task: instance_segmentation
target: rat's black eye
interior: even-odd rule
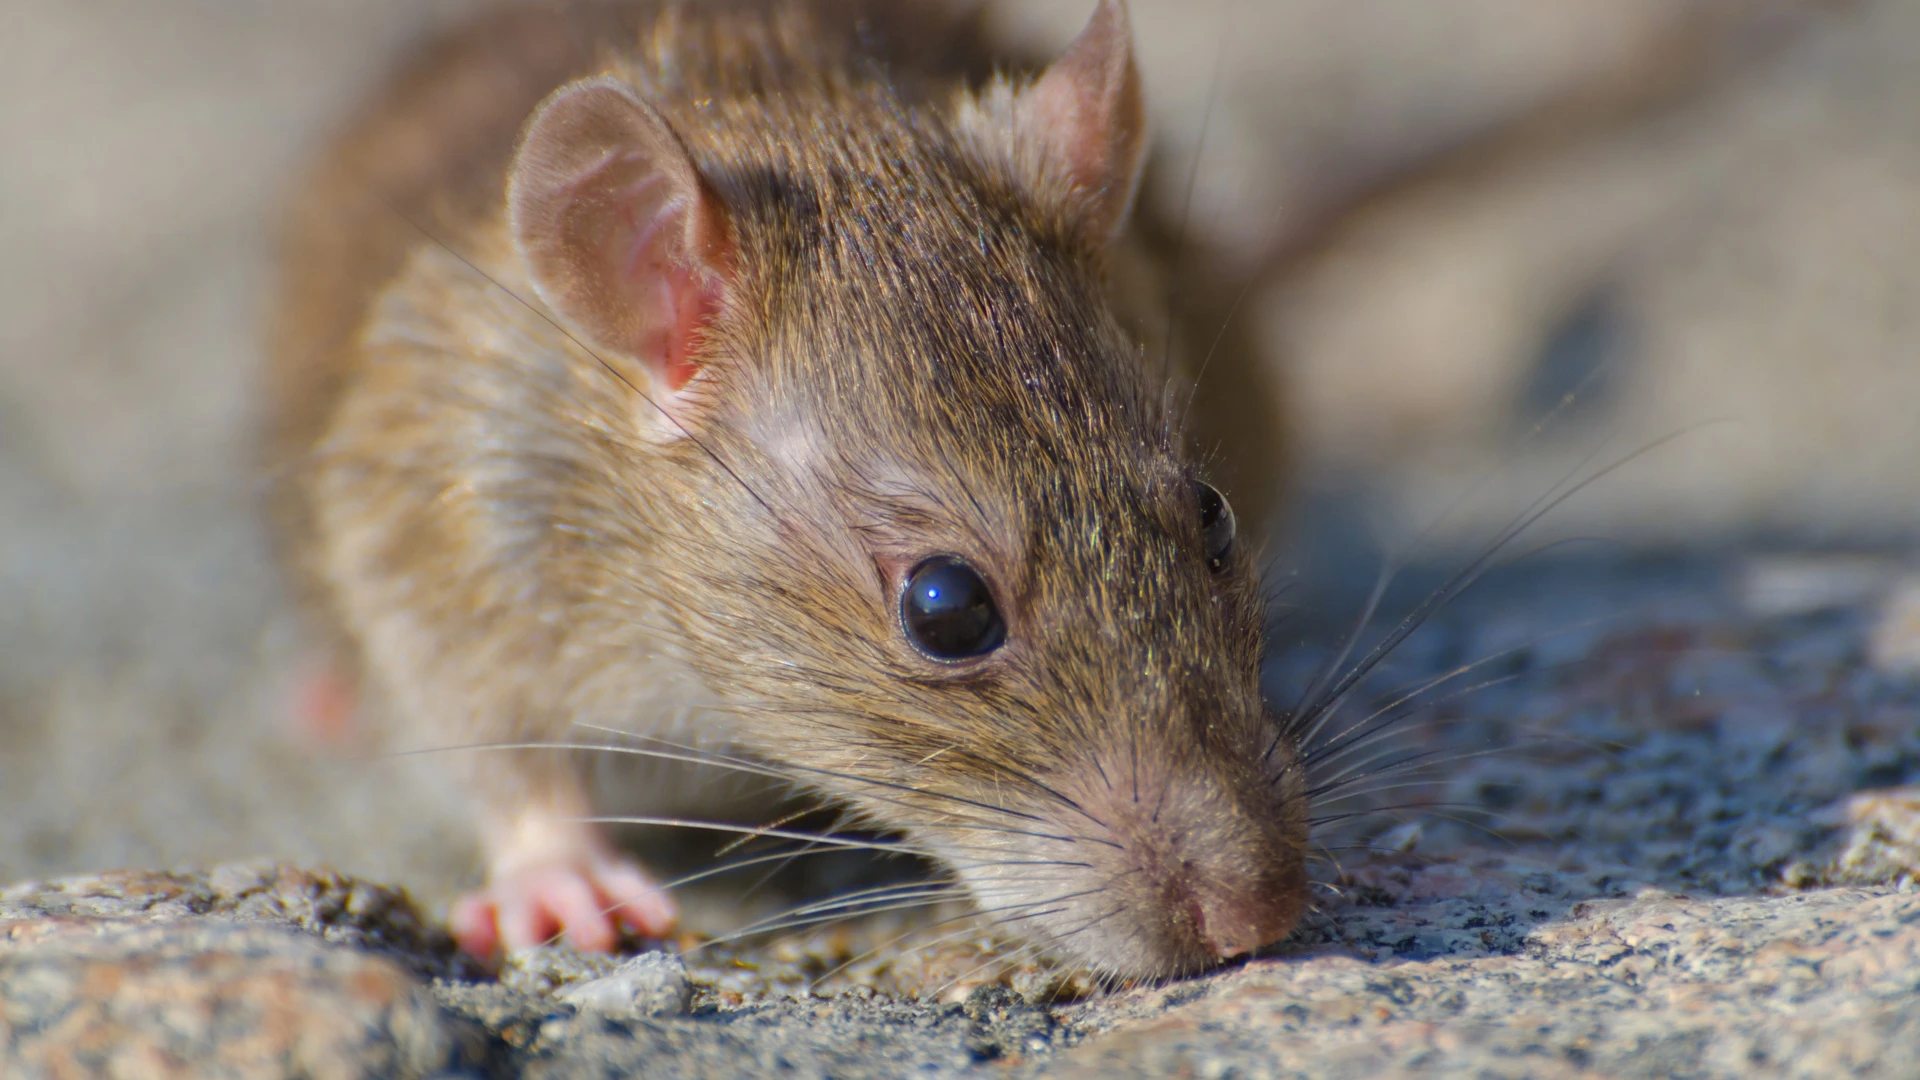
[[[910,575],[900,603],[902,625],[910,641],[929,658],[942,661],[956,661],[983,655],[999,647],[1005,639],[1005,627],[986,582],[970,565],[950,556],[937,556],[921,562]]]
[[[1215,573],[1222,571],[1232,550],[1235,533],[1235,520],[1232,510],[1222,495],[1210,485],[1196,481],[1195,487],[1200,514],[1200,520],[1204,549],[1209,569]]]

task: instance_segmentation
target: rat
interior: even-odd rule
[[[349,679],[407,735],[441,746],[562,743],[585,724],[761,764],[943,864],[1007,936],[1113,977],[1157,978],[1200,970],[1285,938],[1308,906],[1308,795],[1297,740],[1259,690],[1264,608],[1254,562],[1226,497],[1204,477],[1162,370],[1115,303],[1115,262],[1145,158],[1143,99],[1123,3],[1101,0],[1083,32],[1041,71],[998,72],[965,11],[922,0],[627,2],[505,9],[426,48],[347,126],[292,204],[269,375],[275,515],[293,573]],[[672,929],[673,901],[596,827],[575,754],[524,750],[439,755],[471,798],[488,865],[485,887],[455,903],[450,922],[461,945],[482,956],[561,933],[583,950]]]

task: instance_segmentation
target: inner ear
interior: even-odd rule
[[[584,344],[600,353],[628,359],[654,384],[648,389],[663,396],[677,395],[701,372],[700,343],[732,279],[734,248],[726,212],[667,123],[627,85],[609,76],[575,82],[554,93],[534,114],[518,149],[509,180],[508,201],[512,236],[537,294]]]
[[[962,122],[992,125],[990,137],[1000,143],[1006,156],[1015,162],[1039,162],[1041,183],[1064,181],[1072,188],[1086,232],[1104,242],[1124,226],[1138,186],[1146,147],[1144,104],[1125,8],[1121,0],[1101,0],[1087,27],[1036,81],[1007,97],[1004,87],[988,93]]]
[[[1101,0],[1089,24],[1070,46],[1024,94],[1019,108],[1031,114],[1030,129],[1051,134],[1052,148],[1078,189],[1090,196],[1095,220],[1090,223],[1104,235],[1114,235],[1125,221],[1137,189],[1145,148],[1144,103],[1125,10],[1122,0]]]

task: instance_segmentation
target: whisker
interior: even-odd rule
[[[799,919],[763,920],[736,932],[712,938],[705,945],[731,945],[748,939],[805,929],[809,926],[821,926],[904,911],[917,911],[926,907],[937,907],[955,898],[944,896],[904,898],[898,903],[882,903],[849,911],[832,911]]]
[[[934,922],[926,927],[912,927],[863,952],[852,957],[810,981],[809,987],[818,986],[834,976],[891,948],[907,938],[958,922],[973,920],[979,913],[974,910]],[[977,931],[976,927],[963,927],[926,943],[915,945],[903,950],[904,954],[930,949],[944,943]]]
[[[400,758],[435,754],[490,750],[545,750],[584,751],[639,755],[664,760],[701,765],[711,765],[769,778],[791,780],[774,766],[721,756],[708,756],[696,751],[681,753],[648,750],[631,746],[555,741],[524,741],[456,744],[436,747],[420,747],[382,752],[382,757]]]
[[[668,892],[700,881],[772,862],[788,862],[807,855],[830,854],[840,849],[835,848],[812,845],[798,851],[781,851],[744,858],[690,873],[673,879],[658,886],[661,891]]]
[[[1040,816],[946,793],[931,791],[899,783],[798,764],[788,764],[777,767],[782,770],[814,774],[849,783],[862,784],[944,800],[997,815],[1041,823],[1046,821]],[[696,759],[675,759],[735,763],[745,771],[758,768],[765,771],[765,775],[793,779],[769,766],[717,752],[702,751],[655,736],[623,731],[582,722],[578,726],[626,738],[656,743],[681,751],[702,755]],[[1039,839],[1097,843],[1117,848],[1122,846],[1108,838],[1071,834],[1042,832],[976,823],[967,827]],[[866,798],[910,808],[912,804],[869,794],[862,794]],[[1074,810],[1081,809],[1063,796],[1057,796]],[[638,748],[625,748],[633,752],[652,753]],[[620,747],[603,747],[610,751],[620,752]],[[1085,814],[1105,829],[1104,823]]]
[[[1440,815],[1443,810],[1450,809],[1474,812],[1489,813],[1485,808],[1472,803],[1420,802],[1411,802],[1323,816],[1309,819],[1309,824],[1314,827],[1377,816],[1390,816],[1399,811],[1417,811],[1422,814]]]
[[[1303,731],[1299,725],[1312,719],[1320,708],[1320,697],[1333,682],[1362,637],[1378,610],[1395,571],[1391,563],[1383,565],[1369,596],[1349,633],[1335,656],[1309,684],[1291,712],[1287,726],[1301,743],[1311,738],[1311,730]]]
[[[819,851],[819,846],[809,841],[770,867],[740,895],[744,898],[754,895],[778,874],[798,858]],[[836,834],[853,824],[850,812],[843,811],[827,829],[828,834]],[[799,815],[793,815],[784,820],[776,820],[773,825],[783,827]],[[734,841],[734,845],[743,845],[752,841],[746,838]]]
[[[883,841],[871,841],[709,821],[661,816],[608,816],[570,819],[583,824],[615,824],[669,827],[736,833],[813,842],[831,846],[891,853],[901,853],[930,858],[932,853],[903,843]]]
[[[807,770],[801,766],[772,766],[757,762],[685,748],[664,751],[635,746],[563,742],[497,742],[390,751],[384,756],[399,757],[466,751],[540,750],[589,751],[640,756],[654,759],[728,768],[752,775],[792,781],[782,770],[789,768],[821,772],[828,770]],[[1084,841],[1118,847],[1118,843],[1102,838],[1026,830],[974,821],[956,820],[915,823],[915,828],[983,831],[1069,843]],[[1016,811],[1000,811],[988,804],[955,798],[960,802],[979,809],[1039,820]],[[903,785],[846,776],[848,781],[873,783],[885,787],[914,790]],[[903,806],[908,804],[879,796],[864,795],[877,801]],[[628,737],[627,733],[582,723],[586,727]],[[629,736],[663,742],[644,736]]]
[[[1399,726],[1423,715],[1415,710],[1381,718],[1366,731],[1357,731],[1357,726],[1348,730],[1354,734],[1343,743],[1329,743],[1315,749],[1311,754],[1303,756],[1302,763],[1311,773],[1322,774],[1335,763],[1354,754],[1368,751],[1384,745],[1388,748],[1361,761],[1344,763],[1327,780],[1336,779],[1366,770],[1371,764],[1395,753],[1392,741],[1406,733]],[[1520,674],[1509,674],[1461,687],[1429,704],[1428,708],[1437,708],[1451,702],[1521,678]]]
[[[878,886],[806,904],[769,917],[738,932],[742,934],[760,932],[765,929],[762,923],[833,911],[879,901],[915,897],[964,898],[971,893],[962,882],[930,880]],[[969,863],[968,870],[989,866],[1017,865],[1017,862]],[[870,914],[863,910],[859,914]]]
[[[829,970],[810,982],[809,986],[816,986],[854,965],[868,959],[916,934],[930,931],[953,923],[974,920],[999,911],[1014,910],[1039,904],[1052,903],[1072,897],[1060,897],[1052,900],[1021,903],[973,910],[943,919],[924,927],[911,928],[864,952],[853,957]],[[977,931],[977,927],[963,927],[955,932],[943,935],[933,941],[914,946],[909,951],[927,949]],[[988,923],[986,929],[999,923]]]
[[[1432,763],[1440,764],[1506,753],[1527,745],[1569,743],[1603,751],[1616,750],[1618,746],[1591,739],[1585,739],[1560,731],[1535,733],[1523,727],[1520,734],[1528,737],[1515,739],[1500,747],[1473,751],[1439,749],[1421,752],[1413,757],[1454,753],[1454,757]],[[1377,770],[1369,770],[1367,766],[1383,757],[1390,757],[1395,751],[1390,749],[1366,761],[1347,764],[1331,775],[1322,777],[1314,791],[1332,791],[1342,783],[1386,775],[1400,769],[1400,764]],[[1323,770],[1328,762],[1369,745],[1381,744],[1398,734],[1389,727],[1384,727],[1315,765],[1316,770]],[[1500,681],[1519,677],[1509,676],[1461,689],[1458,696],[1476,692]],[[1396,723],[1410,718],[1410,714],[1392,718]]]
[[[1356,791],[1349,791],[1336,795],[1351,785],[1415,772],[1422,769],[1433,769],[1445,765],[1504,754],[1508,748],[1500,747],[1471,751],[1435,750],[1414,753],[1382,769],[1349,775],[1331,780],[1316,789],[1315,800],[1355,798]]]
[[[767,824],[767,827],[782,827],[820,811],[820,807],[809,807],[796,810]],[[724,845],[714,853],[714,858],[721,858],[750,843],[755,838],[748,836],[743,836]],[[827,830],[829,834],[836,832],[845,825],[846,819],[844,813],[838,823]]]
[[[1513,840],[1496,829],[1458,813],[1449,813],[1449,809],[1494,816],[1484,808],[1462,803],[1433,803],[1414,802],[1377,808],[1362,812],[1358,816],[1387,816],[1403,821],[1410,820],[1402,811],[1408,811],[1420,818],[1437,818],[1463,826],[1508,846],[1517,846]],[[1368,844],[1348,845],[1348,848],[1372,852],[1376,850]]]
[[[1199,388],[1212,360],[1218,352],[1242,306],[1260,279],[1249,274],[1243,281],[1220,321],[1220,325],[1206,351],[1189,387],[1188,398],[1182,420],[1183,429],[1189,424],[1193,407],[1199,396]],[[1283,216],[1277,207],[1268,224],[1269,229]]]
[[[979,973],[998,964],[1009,970],[1026,960],[1041,955],[1046,947],[1038,942],[1027,942],[1011,953],[991,958],[945,984],[933,995],[936,999],[944,997],[950,989],[971,979]],[[1064,941],[1095,926],[1121,912],[1124,908],[1116,905],[1105,913],[1071,929],[1050,935],[1054,943]],[[1056,913],[1062,909],[1036,913],[1032,917]]]
[[[994,906],[995,901],[1018,890],[1014,886],[1004,883],[971,886],[977,904],[969,910],[922,927],[912,927],[872,950],[847,962],[857,962],[880,948],[917,933],[927,932],[952,923],[977,919],[981,916],[1000,911],[1013,910],[1028,906],[1028,902]],[[946,935],[936,940],[933,944],[973,931],[963,927],[957,934]],[[997,865],[993,863],[970,864],[969,868]]]
[[[761,919],[730,933],[710,940],[710,944],[726,944],[746,938],[781,932],[811,926],[930,906],[966,897],[966,890],[949,887],[940,890],[917,893],[905,893],[893,898],[870,898],[864,901],[850,901],[839,907],[823,907],[805,914],[795,913]]]
[[[1620,618],[1620,614],[1608,614],[1561,626],[1531,638],[1526,642],[1461,665],[1418,684],[1347,729],[1352,731],[1440,686],[1446,682],[1503,659],[1529,650],[1546,640]],[[1323,749],[1332,747],[1347,733],[1343,732],[1320,745]],[[1321,724],[1316,724],[1316,729],[1301,737],[1303,743],[1313,742]],[[1306,762],[1311,762],[1316,754],[1323,751],[1318,749],[1302,758]],[[1479,685],[1479,689],[1498,684],[1497,680]],[[1450,693],[1443,701],[1459,695]]]
[[[1334,762],[1387,740],[1402,733],[1398,728],[1410,720],[1452,702],[1519,679],[1521,675],[1513,672],[1457,688],[1449,693],[1415,708],[1383,716],[1386,709],[1379,710],[1350,726],[1332,739],[1320,744],[1301,756],[1302,765],[1311,770],[1323,770]]]
[[[1400,622],[1314,702],[1312,709],[1297,711],[1290,719],[1289,726],[1308,725],[1308,730],[1318,729],[1321,719],[1313,713],[1341,700],[1345,694],[1367,678],[1382,660],[1424,624],[1427,619],[1483,580],[1497,554],[1546,515],[1586,488],[1668,443],[1719,421],[1709,421],[1681,429],[1651,441],[1568,486],[1570,480],[1589,464],[1599,449],[1587,455],[1501,531],[1481,553],[1460,568],[1405,615]],[[1339,660],[1328,671],[1344,662],[1347,650],[1343,649]]]
[[[1316,840],[1313,845],[1319,850],[1326,861],[1332,864],[1337,875],[1344,876],[1344,869],[1338,858],[1334,853],[1336,849]]]
[[[932,1000],[944,1000],[952,990],[973,980],[982,972],[995,968],[1001,969],[995,977],[1000,977],[1028,958],[1038,955],[1036,947],[1031,943],[1024,943],[1010,952],[990,956],[985,960],[936,988],[930,996]]]

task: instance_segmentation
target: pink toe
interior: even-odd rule
[[[575,949],[586,952],[610,951],[615,943],[614,929],[595,891],[586,879],[575,871],[568,870],[554,873],[541,882],[539,900],[564,929],[567,941]]]
[[[457,900],[449,915],[450,932],[459,946],[470,955],[483,960],[493,958],[499,946],[499,936],[495,909],[490,899],[485,894],[470,894]]]
[[[542,902],[537,890],[523,882],[495,883],[491,890],[496,905],[498,929],[505,949],[510,952],[536,947],[546,943],[561,927]]]
[[[601,885],[613,907],[613,914],[626,926],[641,935],[658,938],[672,931],[677,919],[677,910],[671,899],[638,870],[628,866],[618,866],[605,869],[601,876]]]
[[[675,927],[675,904],[634,865],[616,858],[590,858],[581,862],[553,863],[520,868],[495,878],[484,892],[460,899],[448,919],[454,936],[465,950],[485,960],[503,949],[510,952],[550,944],[563,933],[569,945],[584,952],[610,951],[617,946],[621,925],[647,937],[663,937]]]

